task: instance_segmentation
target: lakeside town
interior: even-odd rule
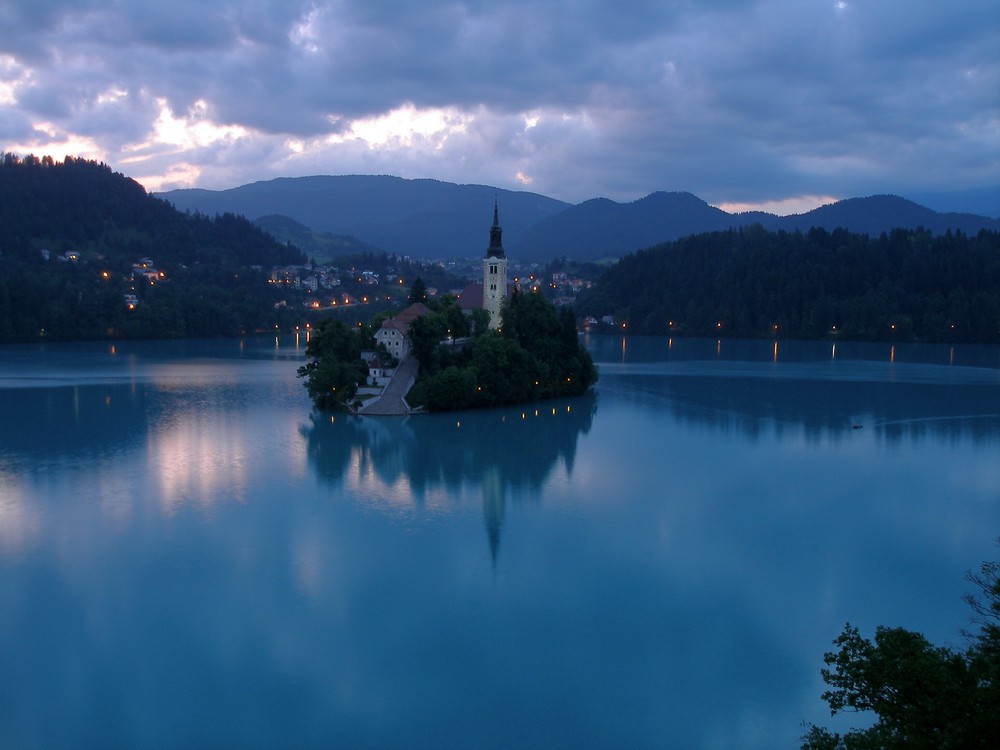
[[[305,293],[300,305],[309,309],[317,310],[369,303],[377,298],[390,301],[399,297],[398,290],[409,288],[415,279],[406,279],[395,266],[389,266],[383,272],[356,267],[344,268],[333,265],[305,265],[272,266],[267,284]],[[541,264],[534,263],[526,265],[512,264],[510,268],[514,274],[511,281],[519,291],[541,292],[557,306],[571,304],[582,290],[591,288],[593,280],[570,275],[563,271],[546,272]],[[434,260],[417,263],[417,269],[438,268],[454,278],[474,278],[476,262]],[[459,297],[465,287],[455,286],[444,289],[428,284],[425,291],[428,297],[433,298],[447,294]],[[409,265],[415,263],[408,257],[402,260]],[[289,304],[285,301],[277,304]]]

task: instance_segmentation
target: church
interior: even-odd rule
[[[493,224],[490,229],[490,239],[483,261],[483,282],[470,282],[462,291],[458,297],[458,305],[463,312],[470,313],[475,309],[486,309],[490,315],[490,326],[495,330],[500,329],[504,301],[509,299],[515,286],[507,281],[507,259],[502,244],[502,230],[499,222],[497,202],[494,206]]]
[[[498,216],[498,207],[495,201],[493,221],[490,231],[490,241],[482,262],[483,274],[482,282],[470,282],[457,297],[458,308],[468,315],[475,309],[484,309],[490,314],[490,328],[497,330],[501,328],[504,302],[512,296],[515,285],[507,281],[507,261],[501,238],[502,232]],[[415,302],[394,317],[383,320],[379,329],[374,335],[376,342],[384,345],[389,354],[401,361],[410,353],[409,326],[416,318],[431,312],[426,305]]]

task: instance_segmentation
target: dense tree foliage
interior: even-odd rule
[[[361,357],[362,350],[372,348],[373,344],[370,330],[364,327],[353,329],[337,319],[327,318],[320,322],[312,333],[306,348],[307,363],[298,369],[298,376],[304,378],[307,390],[317,407],[327,410],[344,410],[349,406],[357,392],[358,384],[366,378],[367,368]]]
[[[848,624],[834,643],[838,649],[823,656],[827,667],[820,672],[831,689],[822,695],[834,715],[839,712],[871,712],[877,719],[870,728],[852,730],[842,736],[813,725],[803,740],[803,750],[937,750],[1000,747],[1000,563],[989,562],[969,578],[979,587],[983,598],[970,597],[980,629],[964,650],[934,646],[922,634],[899,628],[877,627],[873,642],[861,636],[858,629]]]
[[[535,380],[539,389],[546,397],[575,394],[585,390],[597,380],[597,372],[590,355],[579,342],[575,317],[572,308],[566,307],[556,308],[539,294],[515,292],[503,312],[502,336],[515,342],[524,349],[535,364]]]
[[[610,314],[634,332],[653,334],[729,335],[746,337],[779,336],[818,338],[834,335],[845,338],[972,342],[1000,342],[1000,233],[983,230],[973,237],[958,233],[936,235],[920,230],[896,230],[875,238],[842,230],[812,229],[806,233],[768,232],[758,226],[692,236],[629,255],[605,272],[593,288],[580,295],[576,310],[599,318]]]
[[[0,153],[0,341],[26,341],[44,337],[62,339],[137,337],[147,338],[231,335],[289,325],[293,311],[274,306],[280,293],[268,287],[265,274],[273,266],[306,261],[296,248],[280,243],[244,219],[230,214],[213,217],[181,214],[169,204],[146,194],[139,184],[95,162],[67,157],[63,162]],[[133,265],[143,258],[154,259],[157,270],[165,272],[161,283],[133,276]],[[124,294],[134,294],[138,304],[130,308],[124,301]]]
[[[412,284],[410,290],[407,300],[408,303],[426,303],[428,299],[427,287],[426,284],[421,277],[417,277]]]
[[[480,309],[466,316],[451,296],[427,301],[431,311],[413,320],[409,328],[411,352],[420,365],[420,374],[408,397],[410,405],[438,411],[517,404],[537,399],[583,394],[597,379],[597,370],[588,352],[579,344],[573,312],[565,308],[558,312],[542,295],[515,293],[505,309],[503,334],[490,329],[488,313]],[[331,317],[318,323],[306,348],[307,364],[297,370],[315,404],[321,409],[340,410],[352,407],[358,383],[367,377],[361,351],[375,347],[373,333],[381,321],[381,314],[369,325],[354,329]]]
[[[481,315],[466,319],[464,332],[454,314],[463,315],[457,306],[444,305],[432,314],[418,318],[410,328],[413,351],[421,364],[420,376],[409,397],[411,405],[422,405],[431,410],[450,410],[507,405],[560,396],[580,395],[597,381],[597,371],[589,354],[580,344],[573,312],[565,307],[558,312],[541,294],[515,292],[503,312],[502,332],[489,331],[487,319]],[[457,330],[462,335],[475,334],[467,345],[439,345]]]

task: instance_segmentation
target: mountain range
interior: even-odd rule
[[[324,237],[327,245],[375,248],[415,258],[477,258],[486,248],[494,201],[499,205],[505,248],[510,255],[526,261],[546,261],[560,256],[587,262],[615,258],[646,247],[700,233],[758,224],[769,230],[843,229],[874,236],[899,228],[924,228],[938,235],[950,230],[973,235],[981,229],[1000,230],[1000,220],[964,213],[941,213],[895,195],[883,195],[846,199],[801,214],[782,216],[762,212],[728,213],[687,192],[655,192],[634,202],[620,203],[600,197],[574,205],[534,193],[505,190],[482,185],[462,185],[429,179],[406,179],[392,176],[348,175],[272,179],[227,190],[182,189],[157,194],[181,210],[211,215],[230,212],[258,222],[281,239],[295,242],[305,229]]]

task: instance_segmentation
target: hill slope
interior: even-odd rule
[[[89,338],[203,336],[236,334],[261,328],[273,329],[283,313],[274,309],[276,291],[269,288],[260,267],[305,261],[299,250],[282,243],[233,213],[211,218],[181,214],[169,204],[146,194],[141,185],[101,164],[68,158],[63,162],[4,154],[0,160],[0,341]]]
[[[484,249],[493,201],[498,198],[502,206],[501,215],[507,229],[505,241],[513,244],[524,230],[545,218],[564,209],[568,204],[533,193],[508,191],[481,185],[460,185],[428,179],[409,180],[390,176],[351,175],[284,178],[255,183],[223,191],[177,190],[159,194],[179,209],[209,214],[233,212],[253,220],[266,215],[279,214],[289,217],[315,231],[355,237],[362,242],[392,252],[416,257],[457,258],[478,256]]]
[[[731,215],[708,204],[690,193],[678,192],[655,192],[639,200],[628,203],[619,203],[603,198],[589,200],[541,221],[531,228],[519,242],[511,243],[511,253],[533,258],[565,257],[584,260],[595,260],[605,256],[618,257],[638,249],[691,234],[724,229],[733,225],[735,219]]]
[[[796,230],[806,231],[814,226],[830,230],[843,227],[850,231],[874,236],[899,228],[914,229],[921,227],[936,234],[942,234],[949,230],[973,234],[982,229],[1000,230],[1000,221],[969,214],[951,213],[940,213],[900,197],[892,195],[878,195],[865,198],[851,198],[820,207],[804,214],[776,218],[775,228],[791,231]]]
[[[639,249],[697,234],[758,224],[770,231],[807,231],[813,228],[829,230],[842,229],[875,237],[898,228],[909,229],[924,228],[938,235],[953,230],[975,235],[980,229],[1000,230],[1000,221],[974,215],[953,213],[942,214],[897,196],[884,195],[847,199],[798,215],[778,216],[763,212],[727,213],[688,193],[666,193],[658,192],[631,203],[621,204],[603,199],[585,202],[542,221],[528,231],[522,241],[511,248],[512,254],[533,258],[569,257],[580,260],[595,260],[608,256],[619,257]]]
[[[783,337],[1000,343],[1000,232],[984,231],[971,235],[897,229],[877,237],[840,230],[812,229],[805,233],[771,232],[757,226],[691,236],[631,254],[606,270],[596,284],[577,299],[577,312],[598,318],[610,314],[634,333],[739,337]]]
[[[294,245],[308,257],[321,264],[345,255],[376,254],[380,250],[349,236],[332,234],[328,232],[318,232],[309,228],[289,217],[281,215],[268,215],[257,218],[253,223],[280,241]]]

